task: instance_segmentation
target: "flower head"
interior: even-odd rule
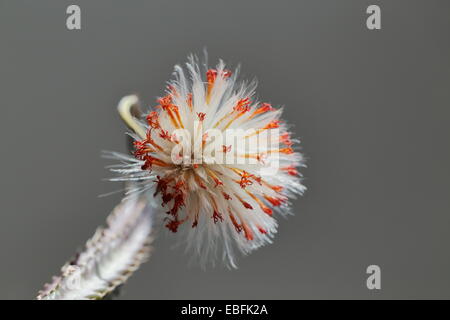
[[[209,256],[219,254],[231,266],[235,267],[234,254],[235,249],[245,254],[271,241],[277,230],[276,213],[284,214],[288,213],[288,199],[305,191],[296,167],[302,166],[302,156],[294,148],[295,139],[291,138],[286,125],[280,118],[282,110],[267,103],[258,102],[255,97],[256,83],[237,82],[237,71],[231,72],[221,60],[216,68],[201,70],[197,58],[191,57],[186,65],[187,70],[175,65],[174,79],[168,83],[166,94],[157,100],[157,105],[145,115],[142,125],[143,130],[132,135],[135,139],[133,156],[119,156],[125,161],[122,167],[114,170],[122,174],[121,180],[137,181],[139,187],[130,192],[142,192],[159,202],[165,227],[173,233],[187,233],[187,243],[199,256],[201,262],[206,262]]]

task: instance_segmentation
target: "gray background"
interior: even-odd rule
[[[308,192],[294,204],[296,215],[280,222],[280,229],[275,243],[239,260],[240,269],[231,271],[221,267],[204,271],[188,264],[188,258],[181,249],[171,249],[173,237],[164,235],[157,239],[152,259],[130,279],[121,297],[125,299],[207,298],[237,299],[242,298],[294,299],[313,298],[450,298],[449,104],[450,100],[450,2],[446,1],[155,1],[38,1],[0,0],[0,138],[1,142],[0,299],[29,299],[92,234],[119,200],[119,195],[98,199],[99,194],[116,190],[119,185],[101,180],[110,174],[103,168],[108,162],[100,158],[101,149],[125,151],[125,129],[114,108],[122,95],[137,92],[148,105],[161,93],[175,63],[184,62],[188,52],[200,52],[206,45],[212,62],[221,57],[232,64],[242,63],[244,76],[256,76],[260,82],[259,96],[273,103],[286,105],[286,118],[295,125],[295,134],[302,139],[309,166],[304,171]],[[82,11],[82,31],[68,31],[65,27],[65,8],[72,3],[80,4]],[[368,31],[365,25],[365,10],[369,4],[379,4],[382,9],[382,31]],[[366,267],[372,263],[382,267],[382,291],[370,291],[365,287]]]

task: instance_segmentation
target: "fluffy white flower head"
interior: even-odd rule
[[[256,100],[255,93],[256,83],[237,82],[237,70],[230,72],[221,60],[214,70],[199,64],[195,57],[190,57],[185,69],[175,65],[174,79],[168,83],[166,95],[157,100],[158,105],[148,112],[142,122],[142,130],[133,134],[135,150],[133,156],[122,156],[123,166],[112,170],[122,174],[121,180],[129,180],[137,182],[138,187],[130,191],[144,193],[160,204],[164,225],[173,233],[185,233],[184,240],[196,253],[202,264],[219,256],[230,266],[235,267],[235,251],[246,254],[263,245],[270,242],[277,230],[276,215],[289,213],[289,199],[305,190],[297,168],[303,164],[302,156],[294,147],[296,140],[291,138],[286,125],[280,118],[282,110]]]

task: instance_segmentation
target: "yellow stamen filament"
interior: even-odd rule
[[[152,165],[155,165],[163,167],[169,167],[172,165],[165,162],[160,159],[152,157]]]
[[[249,194],[257,203],[264,212],[268,214],[272,214],[272,210],[268,207],[256,196],[252,193],[250,191],[246,190],[247,194]]]
[[[184,129],[184,126],[182,121],[181,118],[178,107],[174,106],[174,109],[173,107],[178,123],[181,127],[182,128]]]
[[[214,171],[206,167],[207,168],[205,168],[207,172],[212,178],[216,184],[216,186],[224,184],[222,182],[215,173]]]
[[[228,113],[216,122],[216,123],[213,127],[213,128],[217,128],[224,120],[234,113],[234,111],[232,111]]]
[[[165,110],[169,116],[171,121],[175,128],[179,129],[180,127],[180,126],[177,121],[171,110],[170,106],[168,107],[163,108],[163,110]]]
[[[240,112],[242,113],[240,113],[237,115],[231,120],[230,120],[223,130],[225,130],[236,120],[244,114],[245,113]]]

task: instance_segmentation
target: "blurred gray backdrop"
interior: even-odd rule
[[[0,136],[1,142],[0,299],[30,299],[86,241],[120,199],[120,195],[98,198],[100,194],[118,189],[120,185],[102,180],[111,175],[103,167],[110,163],[100,158],[101,150],[126,151],[125,128],[116,112],[116,104],[123,95],[136,92],[150,106],[162,92],[175,64],[184,62],[187,55],[207,47],[211,63],[220,58],[235,65],[242,62],[243,77],[256,76],[260,83],[258,95],[266,101],[287,106],[285,116],[301,139],[308,166],[303,172],[308,192],[295,202],[295,216],[282,220],[275,243],[239,260],[240,269],[233,271],[220,267],[203,271],[197,266],[190,266],[182,249],[172,249],[173,237],[163,232],[156,242],[153,256],[129,281],[122,293],[122,299],[210,299],[280,299],[329,298],[333,299],[450,298],[450,199],[449,195],[450,5],[450,1],[280,1],[162,1],[122,1],[0,0]],[[67,5],[77,3],[82,9],[82,31],[68,31],[65,26]],[[382,30],[371,31],[366,28],[366,7],[371,4],[379,4],[382,11]],[[380,265],[382,273],[382,290],[369,291],[366,287],[366,267],[372,264]]]

